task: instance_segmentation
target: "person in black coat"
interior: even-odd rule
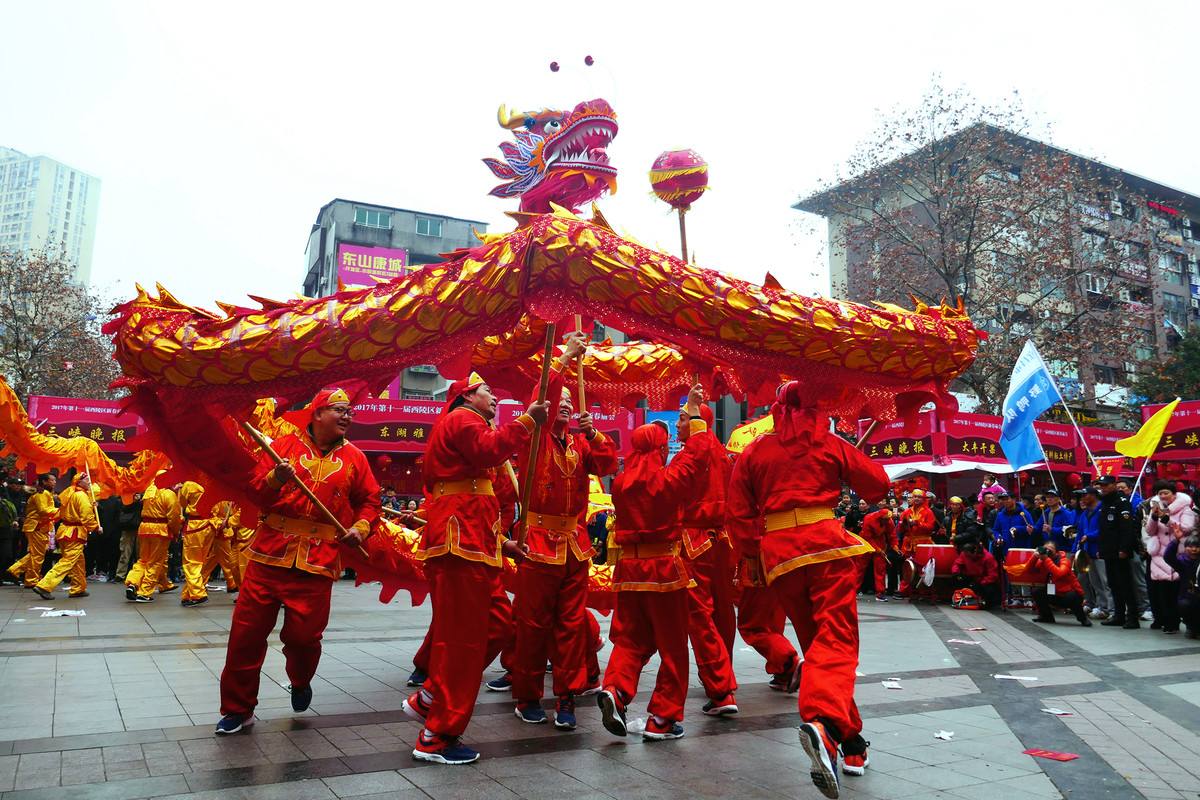
[[[942,528],[948,538],[948,542],[954,545],[957,551],[961,552],[966,544],[972,542],[982,545],[986,540],[985,530],[976,517],[975,510],[966,506],[961,498],[956,496],[949,499],[947,510],[942,520]]]
[[[1140,533],[1130,500],[1116,489],[1116,479],[1109,474],[1097,480],[1102,495],[1099,528],[1099,555],[1105,562],[1108,584],[1113,597],[1113,616],[1101,624],[1105,626],[1121,626],[1127,629],[1140,628],[1138,605],[1133,582],[1132,561],[1140,543]]]

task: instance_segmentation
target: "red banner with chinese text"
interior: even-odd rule
[[[131,453],[136,449],[128,443],[137,435],[145,431],[146,427],[140,417],[134,414],[121,412],[119,400],[64,398],[50,396],[32,395],[29,400],[27,416],[40,433],[65,437],[83,436],[96,441],[104,451],[111,453]]]
[[[1200,400],[1182,401],[1172,415],[1168,423],[1153,459],[1157,461],[1171,461],[1200,460]],[[1151,415],[1162,408],[1164,404],[1142,405],[1142,422],[1148,420]]]

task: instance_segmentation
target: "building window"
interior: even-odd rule
[[[376,228],[391,229],[392,225],[390,213],[381,211],[361,208],[355,208],[355,224]]]
[[[1159,254],[1159,266],[1165,280],[1170,283],[1177,285],[1184,285],[1184,257],[1180,254],[1172,252],[1164,252]]]
[[[1163,292],[1163,309],[1165,317],[1182,331],[1188,324],[1187,315],[1188,309],[1190,304],[1187,298],[1167,292]]]
[[[416,217],[416,234],[424,236],[438,237],[442,236],[442,220],[421,217]]]
[[[1117,371],[1114,367],[1103,365],[1094,365],[1094,372],[1096,383],[1111,384],[1116,384],[1118,381],[1118,375]]]

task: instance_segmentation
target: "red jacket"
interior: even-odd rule
[[[345,528],[356,527],[365,535],[380,513],[380,489],[362,451],[343,439],[323,455],[305,431],[280,437],[271,445],[277,454],[290,460],[299,479],[306,484]],[[275,494],[276,500],[264,508],[255,535],[245,551],[250,560],[275,566],[290,567],[336,580],[342,573],[338,543],[328,538],[315,538],[299,532],[286,532],[268,523],[274,515],[298,521],[309,521],[328,526],[326,519],[292,481],[280,486],[273,477],[274,461],[263,453],[250,482],[259,493]]]
[[[984,584],[990,584],[998,582],[998,565],[991,553],[985,550],[978,556],[972,557],[965,551],[959,553],[952,567],[952,575],[962,575],[973,582]]]
[[[899,526],[902,538],[901,544],[905,555],[912,556],[918,544],[932,544],[932,534],[937,524],[933,513],[927,505],[923,504],[919,507],[911,507],[902,511]]]
[[[566,563],[568,544],[576,560],[585,561],[595,554],[587,531],[580,521],[588,506],[589,475],[605,476],[617,473],[618,459],[615,443],[598,430],[590,441],[581,433],[568,433],[561,439],[555,439],[548,424],[543,428],[536,474],[529,504],[527,544],[530,551],[527,557],[534,562],[561,564]],[[547,398],[556,398],[561,395],[563,383],[561,372],[553,368]],[[524,474],[528,461],[528,448],[520,454],[520,473]],[[569,534],[565,529],[566,518],[575,518],[574,527]]]
[[[720,446],[703,421],[691,421],[691,432],[681,451],[648,481],[629,481],[630,473],[624,472],[615,478],[612,489],[615,517],[614,540],[621,550],[614,572],[613,585],[615,591],[671,591],[688,587],[691,580],[684,561],[679,554],[679,541],[682,535],[681,508],[695,493],[696,487],[708,464],[707,451]],[[639,556],[638,546],[647,546],[650,552],[664,551],[661,555]]]
[[[684,529],[683,540],[685,556],[689,559],[694,559],[711,548],[715,538],[724,537],[727,489],[733,467],[719,444],[706,450],[707,469],[698,475],[694,497],[683,506],[681,524]]]
[[[1057,595],[1073,592],[1083,594],[1083,589],[1073,571],[1071,559],[1060,553],[1052,560],[1036,556],[1030,561],[1024,574],[1022,580],[1029,583],[1039,585],[1053,581]]]
[[[501,514],[501,501],[512,497],[511,481],[501,468],[520,447],[527,446],[534,424],[531,417],[523,415],[498,429],[493,429],[479,413],[467,406],[460,406],[440,417],[430,433],[423,463],[426,521],[417,555],[423,560],[449,554],[497,567],[501,565],[501,543],[510,520]]]
[[[843,484],[848,484],[870,503],[883,500],[890,484],[886,472],[854,447],[833,434],[818,436],[805,452],[793,452],[781,444],[777,434],[771,433],[759,437],[744,450],[734,467],[727,499],[727,522],[745,557],[759,555],[768,584],[780,575],[806,565],[873,552],[872,546],[843,527],[830,511],[840,500]],[[779,515],[793,512],[819,515],[826,510],[829,517],[810,523],[781,525]]]
[[[895,527],[889,508],[882,508],[865,516],[862,523],[861,536],[879,553],[885,553],[896,548]]]

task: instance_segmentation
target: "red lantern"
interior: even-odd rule
[[[708,165],[698,154],[691,150],[665,151],[653,163],[649,175],[653,190],[657,197],[670,205],[673,209],[685,211],[708,189]]]
[[[1077,473],[1070,473],[1065,480],[1068,487],[1073,490],[1078,489],[1082,486],[1082,477]]]
[[[375,462],[378,470],[383,473],[386,473],[389,469],[392,463],[392,459],[390,455],[382,454],[377,457]]]

